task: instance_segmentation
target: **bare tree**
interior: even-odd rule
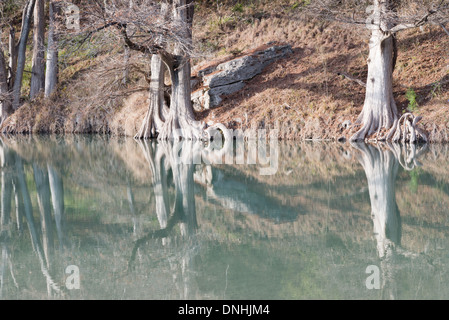
[[[12,105],[10,97],[10,93],[9,89],[7,71],[7,67],[4,54],[0,47],[0,126],[6,118],[12,113]],[[1,47],[1,40],[0,45]]]
[[[203,135],[204,123],[196,122],[191,101],[191,75],[190,58],[193,51],[192,44],[192,26],[194,10],[194,0],[154,1],[134,1],[131,7],[129,1],[117,0],[102,2],[98,1],[83,2],[86,24],[90,26],[82,29],[87,35],[86,39],[95,32],[114,26],[128,49],[150,55],[158,55],[160,63],[156,57],[152,58],[152,78],[153,84],[150,91],[150,103],[148,111],[141,128],[135,138],[153,138],[157,136],[161,140],[182,138],[189,139],[202,139]],[[171,82],[171,91],[168,108],[164,107],[162,96],[164,90],[162,78],[164,74],[162,63],[169,74]]]
[[[13,101],[12,105],[14,110],[18,109],[20,102],[21,93],[23,76],[25,66],[26,58],[26,47],[30,30],[32,18],[36,0],[29,0],[26,5],[23,12],[22,25],[21,34],[19,40],[17,48],[17,67],[15,75],[14,83],[12,87]]]
[[[4,10],[6,4],[9,6],[13,5],[18,7],[21,2],[7,1],[0,3],[0,14],[1,18],[0,31],[4,26],[9,26],[9,64],[6,63],[6,57],[3,51],[3,45],[0,39],[0,105],[1,109],[0,120],[0,124],[14,111],[18,108],[20,104],[21,90],[26,58],[26,48],[31,25],[36,0],[28,0],[23,9],[21,33],[17,46],[15,42],[15,32],[12,21],[14,17],[7,16]]]
[[[45,4],[44,0],[36,0],[34,15],[33,46],[32,67],[32,71],[30,89],[30,98],[33,99],[42,90],[44,90],[45,84],[45,45],[44,41],[45,33],[45,27],[46,23],[45,18]]]
[[[12,7],[21,5],[18,3],[14,3],[11,1],[2,1],[0,4],[0,33],[4,28],[9,27],[9,41],[8,46],[9,58],[4,52],[5,47],[3,44],[2,39],[0,39],[0,124],[13,112],[12,103],[12,96],[11,92],[14,82],[17,63],[17,47],[15,41],[15,30],[12,22],[14,19],[14,10],[11,10]],[[5,9],[9,7],[9,11]]]
[[[56,26],[56,5],[54,0],[48,0],[49,16],[48,38],[47,47],[46,67],[45,78],[45,97],[50,97],[54,92],[56,88],[58,81],[58,40]]]
[[[437,24],[442,26],[449,21],[449,1],[445,0],[421,1],[402,1],[402,6],[399,1],[385,0],[371,0],[367,8],[366,2],[352,1],[316,0],[310,7],[310,11],[320,16],[346,23],[357,24],[368,27],[371,31],[371,37],[369,42],[368,73],[366,84],[365,100],[362,111],[356,122],[360,127],[356,133],[351,137],[351,141],[356,141],[368,139],[396,141],[400,140],[414,143],[421,140],[427,141],[426,135],[416,126],[421,117],[416,117],[410,113],[399,116],[393,94],[393,72],[397,58],[396,33],[400,31],[421,26],[427,23]],[[370,15],[367,20],[361,13],[363,6]]]

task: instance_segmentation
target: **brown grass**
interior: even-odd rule
[[[230,127],[236,127],[240,122],[245,127],[279,127],[282,139],[336,139],[350,135],[340,125],[346,120],[354,121],[360,112],[364,99],[364,88],[336,74],[343,71],[363,81],[367,73],[366,59],[368,54],[368,30],[309,19],[302,15],[300,9],[294,9],[294,1],[259,1],[256,6],[251,2],[245,3],[241,11],[232,10],[237,2],[229,1],[223,5],[201,3],[194,23],[194,41],[199,53],[193,58],[194,72],[200,65],[215,64],[238,56],[267,43],[282,42],[292,44],[293,54],[267,67],[264,72],[248,82],[243,90],[225,98],[220,107],[198,113],[196,118],[207,121],[221,122]],[[146,89],[148,85],[143,75],[149,73],[149,58],[133,54],[131,60],[131,79],[125,86],[118,81],[123,73],[123,51],[119,46],[104,48],[95,58],[75,57],[62,72],[63,80],[56,97],[50,102],[39,99],[23,105],[4,125],[10,132],[99,132],[133,136],[141,124],[147,105]],[[449,70],[448,59],[449,38],[439,27],[428,27],[398,34],[399,55],[394,74],[394,95],[401,113],[409,105],[405,95],[408,88],[414,89],[417,95],[418,109],[414,112],[423,116],[422,125],[434,141],[449,141]]]

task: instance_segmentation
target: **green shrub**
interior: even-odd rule
[[[412,112],[417,110],[418,106],[416,99],[417,97],[415,92],[413,88],[409,88],[406,92],[406,97],[409,102],[408,107],[408,109]]]
[[[244,9],[244,7],[242,3],[238,3],[234,5],[232,9],[233,12],[238,12],[243,13]]]

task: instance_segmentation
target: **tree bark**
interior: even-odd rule
[[[392,35],[384,33],[381,29],[383,22],[383,16],[387,11],[390,1],[374,0],[374,5],[372,31],[369,43],[368,74],[366,85],[365,101],[362,111],[357,120],[363,127],[350,139],[353,141],[362,140],[383,129],[390,129],[393,124],[397,119],[397,108],[393,96],[393,42]]]
[[[24,10],[21,34],[18,46],[17,55],[17,66],[16,75],[13,87],[13,109],[17,110],[20,104],[21,91],[22,85],[23,75],[26,59],[26,46],[29,34],[30,29],[31,21],[36,0],[29,0]]]
[[[391,140],[398,141],[402,134],[404,141],[415,143],[419,140],[427,140],[424,133],[416,128],[416,124],[420,119],[413,116],[407,116],[411,119],[398,118],[398,113],[393,94],[393,72],[396,60],[396,43],[393,34],[389,31],[393,27],[386,17],[391,12],[392,0],[374,0],[373,23],[369,26],[372,30],[371,37],[369,43],[368,72],[366,87],[365,99],[362,111],[355,124],[362,127],[349,139],[352,141],[362,141],[366,139],[383,140]],[[404,119],[405,131],[400,129],[400,120]]]
[[[9,70],[8,81],[9,89],[11,90],[15,80],[15,75],[17,67],[17,50],[15,40],[15,31],[14,27],[10,27],[9,40]]]
[[[176,44],[174,52],[174,60],[166,64],[169,70],[172,84],[172,92],[170,104],[170,112],[166,121],[158,137],[159,139],[164,140],[172,139],[176,140],[183,139],[193,140],[202,139],[202,130],[205,128],[203,124],[195,120],[191,99],[191,74],[190,57],[189,53],[184,50],[180,44]],[[175,0],[173,4],[175,20],[179,22],[179,25],[183,26],[183,34],[182,36],[187,43],[191,43],[192,39],[192,26],[194,9],[192,0]]]
[[[395,121],[397,121],[397,108],[393,96],[392,71],[393,41],[391,36],[385,39],[383,33],[379,30],[373,30],[370,42],[370,52],[368,60],[368,77],[366,87],[365,101],[362,112],[357,120],[363,125],[359,132],[350,140],[362,140],[383,129],[390,129]]]
[[[10,90],[9,90],[7,70],[5,58],[2,50],[0,48],[0,126],[6,118],[12,113],[12,106],[10,96]]]
[[[30,98],[32,99],[36,97],[42,89],[43,91],[45,87],[45,46],[44,42],[45,32],[45,5],[44,0],[36,0],[34,15],[34,31],[33,48],[32,67],[32,71],[30,89]]]
[[[139,131],[135,136],[136,139],[143,139],[156,138],[157,134],[164,124],[165,117],[163,115],[164,101],[164,74],[165,68],[160,56],[155,54],[151,59],[151,76],[149,94],[148,101],[149,99],[149,107]]]
[[[54,0],[49,0],[49,28],[48,32],[47,55],[46,62],[45,85],[45,94],[44,94],[46,98],[50,97],[55,91],[58,81],[58,41],[55,26],[55,12],[56,10]]]

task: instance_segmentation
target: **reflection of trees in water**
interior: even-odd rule
[[[32,165],[33,169],[34,181],[36,185],[37,201],[39,209],[40,223],[36,223],[33,214],[33,209],[22,158],[0,141],[1,170],[1,241],[2,245],[1,286],[0,295],[2,295],[7,271],[8,268],[16,288],[20,289],[14,274],[14,266],[9,248],[10,243],[12,239],[22,235],[24,219],[28,229],[33,249],[37,256],[41,271],[47,283],[47,293],[49,297],[62,294],[61,288],[51,275],[55,272],[52,267],[54,256],[53,219],[51,215],[51,204],[54,209],[54,216],[60,247],[63,243],[64,233],[63,229],[64,213],[62,180],[51,166],[41,167],[36,164]],[[14,230],[12,215],[12,196],[14,192],[16,232]]]
[[[179,148],[178,143],[162,142],[156,147],[155,142],[139,141],[138,142],[147,160],[152,174],[152,186],[155,198],[155,208],[160,227],[160,229],[146,234],[135,241],[128,267],[133,268],[141,247],[152,239],[162,239],[163,246],[179,245],[179,251],[174,257],[168,259],[172,273],[174,283],[181,299],[188,299],[196,296],[198,289],[191,276],[196,271],[194,262],[197,251],[198,242],[196,237],[197,223],[195,204],[193,175],[194,169],[194,164],[188,160],[192,147],[189,142],[183,142],[183,147]],[[174,199],[170,204],[168,176],[171,172],[174,186]],[[174,229],[178,225],[183,239],[180,245],[170,239],[175,236]],[[181,154],[177,153],[181,148]]]
[[[64,289],[54,276],[61,250],[69,251],[64,245],[64,209],[62,181],[57,173],[67,171],[65,184],[67,196],[80,186],[102,206],[101,219],[93,221],[94,214],[89,211],[89,228],[84,221],[79,225],[79,216],[70,217],[70,236],[82,235],[83,246],[71,251],[71,257],[80,257],[84,263],[80,267],[95,268],[101,264],[94,281],[82,282],[83,294],[95,295],[101,289],[108,297],[125,288],[140,290],[154,285],[154,294],[158,294],[160,284],[166,292],[175,288],[174,298],[194,298],[224,289],[226,264],[230,263],[231,287],[235,290],[236,274],[232,262],[234,251],[218,262],[204,249],[208,236],[219,229],[234,232],[234,221],[226,220],[242,217],[250,222],[263,220],[277,229],[272,239],[281,238],[287,224],[281,227],[277,222],[305,223],[304,231],[295,231],[294,239],[312,239],[307,245],[313,254],[325,256],[330,250],[317,244],[317,236],[309,237],[310,232],[321,232],[316,224],[306,225],[314,219],[321,219],[324,211],[316,204],[328,205],[331,192],[322,193],[323,185],[328,186],[328,177],[340,177],[332,182],[336,187],[351,191],[355,181],[356,192],[362,184],[349,167],[361,167],[346,159],[352,155],[345,152],[342,162],[350,166],[335,165],[341,146],[334,150],[326,144],[324,148],[312,145],[283,147],[281,154],[289,159],[288,167],[280,167],[279,174],[286,177],[291,169],[301,179],[309,174],[298,175],[313,166],[321,170],[311,181],[290,180],[291,185],[279,187],[282,183],[265,184],[263,179],[247,179],[258,170],[243,166],[237,167],[188,165],[180,160],[189,148],[185,142],[180,154],[178,146],[166,142],[162,144],[146,141],[130,141],[131,152],[124,152],[123,144],[115,141],[92,144],[79,139],[75,141],[65,141],[55,153],[53,144],[34,141],[14,149],[23,156],[23,160],[10,149],[2,149],[5,154],[2,175],[2,230],[10,230],[10,238],[4,231],[0,237],[2,248],[2,279],[8,277],[19,286],[25,277],[15,267],[11,245],[21,230],[29,231],[35,253],[31,256],[35,265],[41,268],[40,277],[48,282],[52,295]],[[402,256],[411,255],[401,249],[401,221],[394,195],[394,180],[401,167],[398,158],[406,168],[412,168],[418,157],[411,157],[396,146],[372,149],[369,145],[366,150],[354,152],[363,164],[367,177],[373,212],[377,218],[373,223],[381,253],[385,296],[396,295],[394,288]],[[248,257],[245,250],[240,256],[250,271],[246,274],[240,268],[238,273],[245,275],[237,282],[244,283],[265,260]],[[346,196],[345,206],[335,205],[342,221],[350,220],[357,209]],[[301,205],[310,202],[310,210],[283,203],[281,199],[304,192]],[[125,281],[117,281],[104,272],[122,271],[130,254],[129,266],[140,269],[119,276]],[[140,166],[130,175],[121,159],[136,157],[145,166]],[[247,223],[244,229],[235,231],[238,236],[264,228]],[[209,212],[199,213],[203,207],[207,210],[216,208],[225,214],[224,219],[211,217]],[[198,235],[197,212],[205,223],[202,227],[209,235]],[[283,245],[275,247],[280,262],[287,260]],[[205,266],[197,263],[200,256],[203,263],[209,259],[215,262],[205,273]],[[92,242],[103,245],[101,258],[92,248]],[[260,281],[264,281],[268,270],[272,275],[276,270],[267,268],[259,273]],[[204,289],[204,281],[217,280],[214,289]],[[144,228],[153,223],[153,217],[157,217],[157,227],[151,232]],[[149,274],[161,275],[157,283],[147,280]],[[32,198],[35,212],[27,217],[26,212],[30,212]],[[269,191],[271,187],[284,198],[274,196]],[[335,166],[338,173],[327,173],[330,166]],[[36,185],[37,197],[30,188],[30,182]],[[370,260],[371,246],[366,245],[367,255]],[[195,276],[201,272],[207,280],[201,280]],[[363,266],[366,256],[356,258]],[[53,233],[46,231],[48,225],[53,225]],[[338,278],[338,286],[345,284],[344,279]],[[335,192],[335,200],[341,199],[341,193]],[[143,281],[131,283],[135,276]],[[194,188],[198,202],[195,210]],[[297,259],[292,265],[296,275]],[[319,275],[323,279],[330,275],[324,273]],[[296,168],[296,163],[309,165]],[[136,183],[137,176],[146,178]],[[127,199],[129,207],[122,211]],[[260,256],[267,256],[266,247]],[[152,192],[148,201],[148,186]],[[332,254],[338,258],[338,248]],[[337,232],[341,230],[341,225],[336,225]],[[84,229],[79,234],[77,225]],[[127,234],[131,225],[133,234]],[[315,285],[324,285],[315,279]],[[151,214],[144,216],[142,209]],[[318,263],[310,266],[318,269]],[[21,184],[19,177],[26,182]],[[167,272],[171,279],[166,280]],[[315,193],[308,192],[314,188]]]
[[[353,143],[352,146],[359,151],[357,154],[359,161],[363,167],[367,178],[371,207],[371,215],[373,222],[373,230],[377,246],[377,252],[380,259],[382,274],[382,298],[393,299],[397,298],[397,290],[396,279],[399,266],[397,260],[399,255],[411,256],[411,255],[401,248],[402,224],[399,210],[396,201],[395,182],[400,164],[405,170],[411,170],[417,165],[419,165],[418,158],[426,149],[426,145],[422,148],[415,145],[384,144],[375,146],[370,144],[359,144]]]

